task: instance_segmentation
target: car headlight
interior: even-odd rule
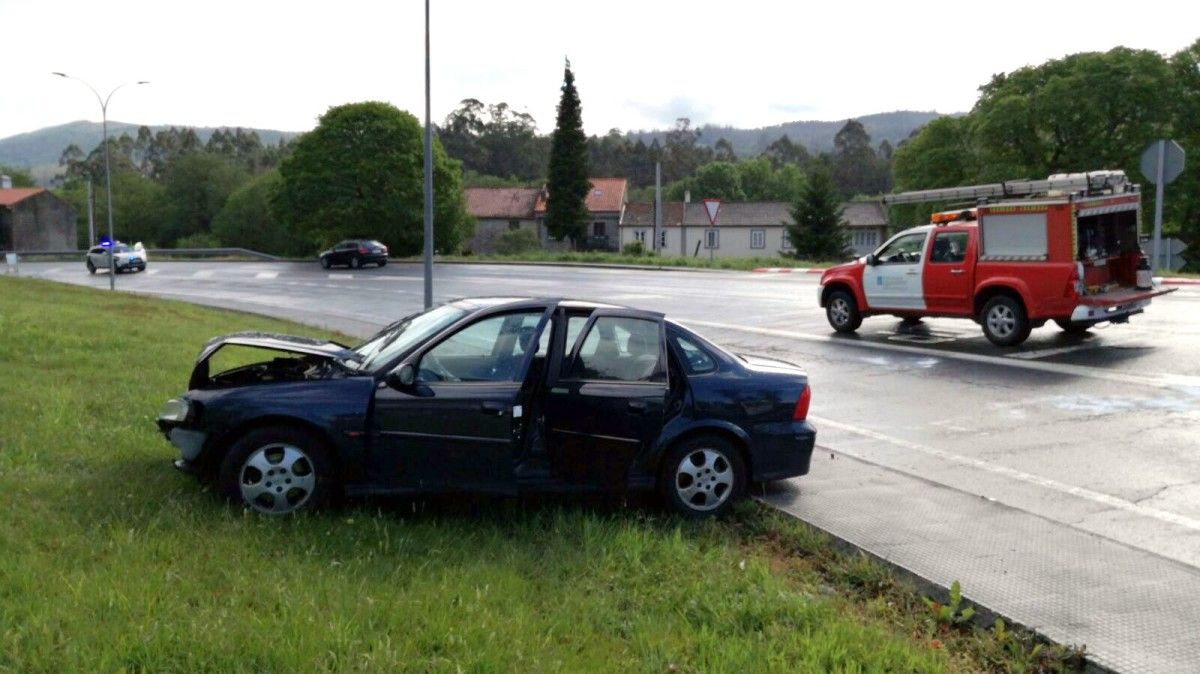
[[[179,398],[174,398],[167,401],[163,406],[158,416],[159,420],[181,423],[186,421],[191,411],[191,407],[190,402],[185,399]]]

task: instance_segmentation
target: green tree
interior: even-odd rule
[[[163,186],[143,176],[135,170],[125,168],[112,172],[112,180],[114,235],[117,239],[131,243],[140,241],[151,247],[163,244],[167,235],[164,214],[167,210],[167,201]],[[72,205],[77,217],[78,240],[90,246],[97,242],[88,240],[87,203],[86,180],[73,180],[67,182],[62,188],[55,190],[56,194]],[[97,235],[107,232],[107,200],[102,173],[100,181],[93,182],[94,215]]]
[[[886,189],[888,181],[886,164],[881,164],[871,144],[871,138],[861,123],[856,120],[848,120],[841,130],[836,134],[834,141],[834,150],[831,157],[833,165],[833,180],[844,199],[859,194],[878,194]]]
[[[807,175],[807,180],[791,210],[792,223],[786,223],[788,235],[795,249],[795,256],[802,259],[825,260],[836,260],[845,257],[848,245],[847,236],[842,223],[842,208],[833,182],[829,174],[822,170],[816,170]]]
[[[740,184],[738,167],[734,164],[723,161],[715,161],[704,165],[697,169],[692,179],[692,196],[697,199],[716,198],[728,201],[746,201],[746,195]]]
[[[177,239],[210,232],[214,218],[223,207],[230,195],[248,179],[246,172],[240,167],[221,157],[207,152],[198,152],[179,157],[169,168],[164,179],[165,195],[169,205],[169,224],[164,243],[171,246]]]
[[[12,180],[12,186],[15,188],[28,187],[32,187],[36,186],[36,182],[30,173],[26,170],[15,167],[0,164],[0,175],[4,175],[9,176]]]
[[[363,102],[332,107],[321,117],[317,128],[295,141],[291,155],[280,165],[282,184],[272,200],[272,213],[303,241],[308,251],[343,238],[372,237],[381,240],[397,256],[414,255],[423,248],[423,129],[415,117],[384,102]],[[454,252],[471,232],[472,222],[467,214],[461,184],[461,163],[448,157],[437,139],[433,142],[435,248],[442,253]]]
[[[309,252],[309,244],[299,237],[272,212],[270,205],[273,195],[281,188],[282,180],[278,170],[271,170],[252,179],[232,193],[213,221],[212,234],[225,246],[240,247],[273,254],[300,256]]]
[[[788,136],[785,134],[778,139],[772,142],[762,154],[776,169],[788,164],[792,164],[802,167],[807,165],[811,159],[811,155],[802,144],[793,143]]]
[[[585,198],[590,188],[587,149],[587,139],[582,127],[581,104],[575,85],[575,79],[568,60],[565,65],[561,97],[558,107],[556,126],[552,136],[547,185],[547,201],[546,224],[548,233],[558,241],[569,238],[575,245],[585,232],[588,215],[585,204]]]

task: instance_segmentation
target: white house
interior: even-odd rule
[[[663,204],[663,227],[660,233],[660,250],[666,255],[728,257],[774,257],[792,252],[793,247],[786,233],[786,224],[792,222],[789,202],[728,202],[721,205],[715,226],[711,226],[703,203],[668,202]],[[850,202],[843,206],[843,220],[848,232],[849,247],[855,255],[863,255],[872,251],[886,239],[887,227],[886,211],[879,202]],[[633,202],[627,204],[620,225],[621,246],[639,241],[648,249],[652,248],[653,228],[653,203]]]

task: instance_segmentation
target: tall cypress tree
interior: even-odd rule
[[[821,168],[809,173],[798,198],[791,208],[793,223],[787,225],[787,232],[795,249],[795,256],[802,259],[823,260],[840,260],[847,254],[847,235],[842,224],[842,208],[831,176]]]
[[[568,237],[576,246],[585,233],[588,215],[585,205],[585,199],[589,189],[587,139],[582,127],[581,106],[568,59],[565,64],[561,98],[558,107],[556,127],[552,135],[547,185],[548,196],[547,201],[546,224],[548,233],[558,241]]]

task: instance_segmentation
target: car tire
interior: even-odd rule
[[[86,262],[86,267],[89,273],[93,275],[96,273],[96,268],[93,262],[89,258]]]
[[[327,270],[330,269],[331,265],[330,261],[327,258],[323,257],[320,260],[320,264],[322,268]]]
[[[1054,322],[1066,333],[1074,335],[1080,335],[1085,334],[1091,329],[1092,324],[1078,323],[1073,322],[1068,319],[1054,319]]]
[[[1024,308],[1020,301],[1009,295],[997,295],[986,302],[980,312],[979,320],[986,338],[997,346],[1006,347],[1019,345],[1027,339],[1032,329]]]
[[[315,510],[328,501],[337,484],[327,445],[320,438],[305,430],[286,426],[268,426],[252,430],[234,442],[221,461],[218,476],[218,488],[221,494],[231,502],[264,514],[280,516],[289,515],[301,510]]]
[[[845,290],[837,290],[830,293],[826,302],[826,313],[828,322],[834,330],[840,333],[851,333],[857,330],[862,322],[862,316],[854,296]]]
[[[740,451],[725,439],[714,435],[703,435],[688,439],[668,451],[662,464],[658,487],[665,505],[680,515],[692,519],[720,516],[728,512],[736,501],[744,495],[748,479],[745,464]]]
[[[387,262],[387,260],[383,260],[377,263],[380,268],[386,266]]]
[[[356,256],[350,259],[350,267],[353,269],[358,269],[361,265],[361,260]]]

